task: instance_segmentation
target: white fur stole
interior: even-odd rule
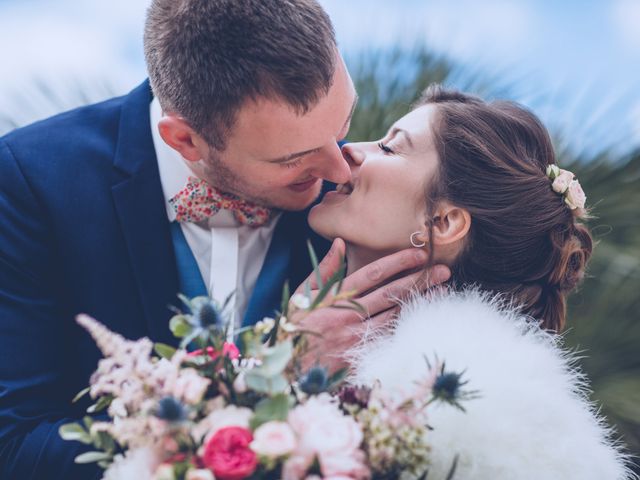
[[[466,371],[465,378],[469,381],[468,388],[479,391],[480,398],[464,402],[466,413],[444,404],[435,404],[429,413],[429,424],[435,429],[428,434],[434,457],[428,480],[444,480],[456,453],[460,456],[455,480],[619,480],[633,478],[625,466],[626,459],[619,446],[612,438],[612,433],[587,399],[586,378],[577,370],[573,356],[561,347],[559,337],[543,332],[536,323],[495,299],[476,291],[461,293],[449,293],[430,299],[416,297],[403,307],[392,334],[366,342],[354,355],[354,383],[369,384],[378,379],[387,388],[409,388],[413,381],[424,376],[427,369],[425,358],[444,360],[448,371]]]

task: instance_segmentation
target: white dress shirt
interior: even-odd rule
[[[278,217],[273,218],[264,226],[255,228],[239,224],[230,211],[221,210],[209,219],[198,223],[181,223],[181,229],[196,260],[209,295],[222,305],[228,296],[235,292],[228,311],[233,317],[233,325],[240,326],[269,247]],[[166,144],[159,135],[158,123],[162,117],[162,111],[158,100],[154,99],[150,106],[151,127],[168,217],[172,223],[176,218],[175,212],[168,201],[186,186],[188,176],[195,176],[182,156]]]

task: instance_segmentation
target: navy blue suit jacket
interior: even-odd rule
[[[82,417],[88,402],[71,405],[73,395],[86,386],[100,356],[91,338],[74,323],[74,316],[81,312],[94,316],[111,329],[133,339],[148,335],[154,341],[176,344],[168,328],[169,304],[177,304],[178,273],[150,129],[149,106],[152,95],[147,81],[126,96],[78,109],[12,132],[0,140],[0,479],[58,479],[95,478],[96,468],[74,465],[73,460],[85,447],[59,439],[59,425]],[[311,233],[306,222],[306,212],[287,212],[281,216],[262,272],[248,308],[248,318],[253,322],[277,308],[285,278],[295,288],[311,270],[306,248],[307,237],[313,241],[320,256],[326,252],[327,243]]]

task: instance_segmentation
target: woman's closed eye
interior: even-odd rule
[[[393,154],[395,153],[394,150],[393,150],[382,142],[380,142],[379,141],[378,146],[384,153]]]

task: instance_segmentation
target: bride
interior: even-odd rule
[[[559,334],[566,324],[566,298],[581,282],[592,250],[592,237],[582,221],[586,216],[585,197],[574,174],[556,167],[552,144],[546,129],[533,114],[513,102],[485,102],[472,96],[432,85],[412,111],[396,122],[381,141],[345,145],[342,152],[352,167],[352,181],[327,194],[311,212],[308,220],[315,231],[329,239],[341,238],[345,242],[348,273],[389,254],[411,246],[427,251],[430,265],[446,264],[452,272],[446,289],[415,296],[400,306],[392,326],[381,332],[375,328],[356,351],[348,352],[355,384],[379,381],[387,387],[403,388],[425,373],[425,357],[443,359],[449,370],[466,371],[469,387],[480,392],[480,397],[465,403],[466,413],[444,406],[433,409],[430,418],[433,463],[429,478],[444,478],[456,455],[459,460],[455,479],[545,479],[630,479],[619,444],[587,398],[586,381],[575,365],[575,356],[562,348]]]

